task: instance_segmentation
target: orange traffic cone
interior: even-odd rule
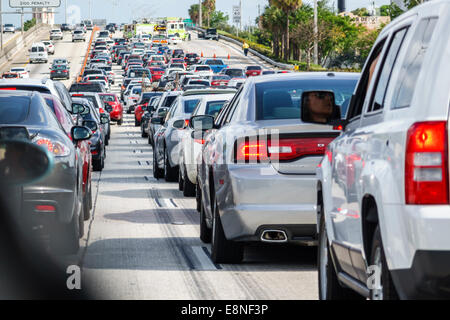
[[[204,56],[202,51],[201,54],[202,59]]]
[[[228,60],[230,60],[230,54],[228,54]]]
[[[216,55],[215,52],[213,57],[215,60],[216,56]]]

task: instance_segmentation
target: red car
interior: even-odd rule
[[[165,69],[158,67],[150,67],[149,69],[152,76],[151,80],[152,82],[156,82],[160,81],[161,78],[165,72]]]
[[[116,121],[118,125],[122,125],[123,121],[123,106],[120,102],[116,94],[108,93],[99,94],[100,97],[106,106],[110,106],[111,108],[109,112],[111,120]]]
[[[83,162],[83,193],[84,219],[87,220],[90,218],[90,211],[92,208],[92,191],[91,184],[92,162],[92,156],[90,146],[90,140],[78,142],[77,147],[81,158]],[[63,106],[59,98],[53,95],[43,93],[42,95],[48,106],[52,109],[61,125],[68,136],[72,141],[71,130],[73,126],[78,125],[73,120],[72,116],[69,113]]]
[[[148,105],[148,102],[141,104],[136,106],[135,111],[135,126],[139,126],[141,122],[143,114],[145,113],[145,110],[143,109],[146,109]]]
[[[262,73],[262,68],[259,66],[247,66],[245,69],[245,73],[247,77],[256,76],[260,76]]]

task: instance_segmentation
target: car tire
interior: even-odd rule
[[[184,181],[182,177],[182,172],[183,171],[179,170],[178,186],[178,190],[181,191],[183,191]],[[181,167],[181,164],[180,165]]]
[[[206,221],[204,209],[203,205],[201,203],[200,218],[200,240],[204,243],[208,244],[211,243],[212,239],[212,230],[207,226]]]
[[[135,118],[135,127],[136,127],[140,126],[140,122]]]
[[[89,192],[86,192],[85,196],[83,198],[83,213],[84,213],[83,217],[83,221],[86,221],[90,219],[90,205],[89,196]]]
[[[79,219],[79,231],[78,236],[80,240],[84,235],[85,232],[84,225],[85,218],[84,213],[85,208],[83,203],[82,202],[81,211],[78,217]]]
[[[201,192],[200,188],[199,183],[197,183],[196,186],[196,209],[200,214],[202,203],[201,204],[202,199],[201,196]],[[198,177],[197,180],[198,181]]]
[[[318,261],[318,271],[319,299],[324,300],[360,300],[365,298],[356,292],[348,288],[343,287],[339,282],[335,269],[331,255],[327,232],[323,212],[322,212],[320,226],[319,240],[317,257]]]
[[[217,201],[215,201],[213,217],[213,221],[211,243],[211,258],[213,262],[218,264],[223,263],[227,263],[231,264],[238,263],[242,262],[243,258],[244,248],[242,244],[237,242],[231,241],[226,238],[221,221],[218,208]]]
[[[157,179],[159,179],[164,177],[164,170],[159,168],[158,167],[157,163],[156,154],[155,150],[153,150],[153,177]]]
[[[143,126],[141,124],[141,137],[145,138],[149,136],[148,135],[145,131]]]
[[[177,182],[178,176],[177,168],[173,167],[171,167],[168,156],[167,151],[167,149],[164,154],[164,177],[167,182]]]
[[[89,209],[92,210],[93,206],[92,188],[92,183],[90,183],[89,193],[88,197],[89,205]]]
[[[390,272],[388,268],[383,246],[381,235],[380,227],[378,225],[373,236],[371,255],[370,264],[372,266],[378,266],[381,271],[381,286],[380,290],[370,290],[370,300],[398,300],[399,298],[398,294],[393,283]]]
[[[120,126],[123,124],[123,119],[121,119],[116,123]]]
[[[93,160],[93,170],[97,172],[101,172],[103,168],[102,163],[103,158],[102,158],[98,160]]]
[[[58,254],[76,254],[80,247],[79,241],[80,237],[80,224],[78,215],[74,214],[70,222],[68,223],[63,223],[55,222],[54,227],[50,235],[50,247],[52,251]]]
[[[196,195],[196,185],[191,182],[188,177],[187,174],[186,168],[182,168],[184,169],[184,174],[185,178],[183,181],[183,195],[186,197],[195,197]],[[181,171],[181,168],[180,169]]]

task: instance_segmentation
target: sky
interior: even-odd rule
[[[92,14],[93,19],[106,19],[111,22],[126,23],[130,22],[134,19],[146,16],[151,16],[162,17],[166,16],[181,17],[188,17],[188,10],[191,5],[198,3],[198,0],[136,0],[132,1],[120,0],[92,0],[93,7]],[[65,19],[64,10],[65,12],[64,3],[67,1],[68,11],[73,13],[80,12],[82,19],[89,19],[89,0],[66,0],[61,0],[61,7],[57,9],[56,20],[56,24],[63,23]],[[268,5],[268,0],[242,0],[243,21],[243,25],[253,24],[258,14],[258,5],[262,13],[266,5]],[[216,9],[224,12],[232,18],[232,7],[239,4],[239,0],[216,0]],[[349,11],[357,8],[370,6],[373,0],[347,0],[347,10]],[[12,23],[17,26],[20,25],[20,15],[3,14],[3,23]],[[9,7],[9,0],[0,0],[4,11],[8,12],[16,10]],[[375,5],[379,6],[390,3],[390,0],[375,0]],[[30,19],[32,15],[25,15],[24,21]],[[304,0],[304,3],[313,3],[313,0]],[[337,0],[329,0],[331,5],[333,3],[337,4]]]

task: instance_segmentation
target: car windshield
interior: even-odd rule
[[[65,70],[67,69],[66,65],[55,65],[51,68],[54,70]]]
[[[30,106],[30,97],[12,96],[0,96],[0,124],[7,124],[5,125],[13,124],[17,124],[21,123],[25,121],[29,112]]]
[[[256,108],[257,120],[292,119],[300,119],[300,113],[301,99],[303,91],[320,90],[334,91],[335,96],[335,102],[341,109],[341,115],[345,116],[355,87],[357,83],[357,79],[345,80],[331,80],[326,79],[322,80],[299,80],[271,82],[265,82],[256,84]]]

